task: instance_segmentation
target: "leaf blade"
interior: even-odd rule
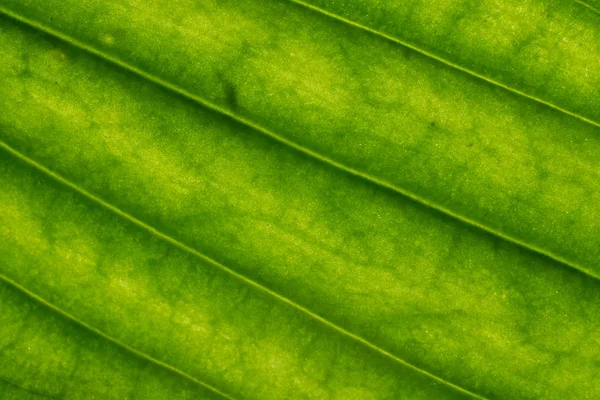
[[[383,211],[387,217],[397,216],[396,221],[411,222],[399,210],[410,209],[409,215],[428,216],[423,218],[436,228],[430,232],[414,227],[404,232],[404,237],[417,237],[426,243],[428,237],[442,237],[444,245],[451,249],[450,254],[456,252],[464,254],[457,258],[456,270],[448,279],[456,286],[465,289],[471,280],[458,275],[461,268],[471,268],[467,258],[474,256],[469,250],[471,244],[476,243],[475,247],[480,247],[482,243],[487,243],[489,254],[495,256],[498,251],[493,247],[498,245],[505,260],[496,262],[492,256],[492,264],[507,270],[504,273],[518,275],[516,271],[526,271],[531,268],[535,271],[549,275],[540,279],[550,286],[566,290],[566,294],[545,298],[543,290],[535,285],[535,274],[525,274],[525,282],[520,284],[520,288],[533,288],[531,298],[541,303],[530,311],[534,318],[522,318],[535,321],[540,320],[544,307],[557,307],[561,300],[570,305],[576,305],[576,295],[584,293],[591,310],[595,310],[593,304],[595,283],[591,283],[569,272],[546,272],[544,271],[562,268],[536,256],[524,254],[509,245],[501,244],[489,245],[497,241],[484,237],[479,239],[468,229],[447,220],[430,211],[419,211],[404,200],[399,200],[384,191],[371,187],[311,161],[267,140],[255,138],[246,128],[241,127],[219,128],[213,137],[236,136],[235,132],[243,132],[250,137],[243,145],[236,147],[227,142],[228,155],[232,160],[222,160],[220,165],[223,170],[228,168],[248,179],[250,183],[259,189],[252,191],[243,179],[232,179],[232,176],[221,170],[217,180],[222,185],[210,186],[202,176],[200,165],[208,171],[216,172],[210,169],[211,164],[194,158],[193,154],[174,146],[170,146],[168,141],[161,140],[159,133],[167,131],[169,136],[189,145],[189,149],[200,149],[210,155],[209,159],[215,166],[215,160],[219,160],[219,154],[208,152],[206,143],[190,141],[181,131],[192,136],[193,131],[205,126],[191,116],[192,111],[180,111],[189,109],[196,113],[197,108],[163,93],[159,90],[148,88],[147,83],[136,81],[130,85],[122,84],[132,77],[109,72],[110,68],[102,67],[85,56],[76,56],[77,51],[63,50],[67,56],[68,66],[73,71],[79,71],[77,76],[69,78],[67,69],[62,70],[61,86],[55,90],[52,84],[44,83],[44,69],[49,66],[41,64],[48,58],[42,58],[41,63],[27,73],[34,73],[37,82],[25,86],[29,91],[28,95],[37,94],[39,95],[23,99],[28,106],[27,111],[33,115],[44,116],[44,124],[54,127],[56,132],[61,134],[60,139],[53,143],[47,141],[51,139],[41,132],[35,133],[38,128],[35,121],[30,121],[7,103],[9,109],[22,118],[21,122],[12,119],[7,115],[3,115],[3,133],[17,147],[30,152],[69,178],[106,196],[124,207],[144,216],[176,235],[183,235],[186,240],[205,248],[209,246],[209,251],[218,255],[218,259],[229,259],[233,265],[254,277],[254,279],[267,281],[270,286],[277,287],[319,310],[334,320],[342,321],[342,325],[353,326],[364,335],[376,338],[378,342],[387,342],[386,346],[401,352],[406,351],[402,346],[410,347],[411,331],[398,335],[399,326],[391,324],[387,333],[372,332],[368,319],[374,317],[367,312],[361,316],[348,311],[353,306],[363,310],[367,306],[356,300],[345,299],[349,304],[345,305],[336,303],[335,298],[327,295],[328,288],[315,282],[305,282],[301,288],[294,288],[284,276],[273,275],[274,271],[265,270],[261,271],[241,264],[247,263],[248,254],[258,255],[274,269],[279,264],[298,276],[302,275],[302,259],[313,258],[328,266],[327,277],[348,284],[352,282],[334,274],[335,268],[342,267],[342,272],[352,271],[357,279],[362,277],[367,284],[362,287],[358,285],[352,289],[357,290],[356,295],[367,293],[396,303],[394,309],[403,303],[414,302],[409,293],[389,293],[376,287],[370,287],[369,283],[385,282],[391,279],[384,275],[370,275],[363,268],[370,264],[370,259],[357,266],[351,264],[361,259],[361,254],[344,248],[344,240],[352,239],[352,232],[345,225],[344,219],[349,218],[338,210],[353,210],[351,220],[359,225],[358,232],[369,232],[384,228],[387,241],[384,246],[373,246],[373,248],[394,248],[393,253],[387,255],[374,264],[381,268],[381,273],[393,266],[391,259],[400,254],[402,261],[394,260],[396,264],[408,266],[416,261],[420,263],[416,269],[419,277],[427,278],[431,271],[416,253],[424,248],[418,243],[411,244],[404,239],[398,238],[393,232],[397,229],[386,223],[374,225],[367,222],[377,215],[376,211]],[[194,237],[198,234],[194,223],[178,217],[182,210],[182,205],[177,202],[190,205],[196,218],[202,217],[214,224],[214,231],[220,234],[222,239],[231,243],[236,243],[236,223],[243,227],[257,225],[256,230],[248,229],[241,236],[245,251],[233,256],[225,254],[216,247]],[[269,214],[267,219],[258,212],[245,220],[242,214],[236,216],[240,220],[228,219],[218,213],[210,214],[212,207],[205,205],[208,209],[202,209],[190,202],[193,198],[197,199],[201,198],[223,211],[233,201],[235,210],[247,213],[253,209],[266,213],[272,207],[276,214]],[[160,207],[156,208],[146,199],[125,193],[132,188],[116,185],[111,187],[110,175],[127,177],[127,182],[153,196],[153,200],[160,201]],[[192,196],[174,195],[177,184],[188,190],[199,190],[194,186],[209,188],[214,193],[218,193],[217,187],[229,188],[222,200],[209,202],[210,198],[196,192]],[[101,135],[100,142],[94,131],[84,124],[86,141],[79,137],[82,126],[77,125],[92,120],[101,128],[100,133],[114,135],[110,141],[105,141],[109,149],[95,146],[107,138]],[[33,100],[44,99],[56,100],[63,97],[63,106],[69,106],[70,115],[63,115],[58,111]],[[579,319],[581,326],[585,326],[593,332],[597,327],[591,315],[578,310],[569,322]],[[527,390],[542,390],[538,388],[522,388],[518,385],[501,388],[495,387],[488,375],[485,379],[488,391],[492,392],[491,387],[507,395],[519,389],[530,394]],[[90,72],[82,73],[75,65],[83,66],[89,62],[93,67],[93,71],[103,70],[102,77],[111,83],[104,84],[97,79],[91,78]],[[513,293],[508,301],[510,307],[503,306],[500,299],[488,300],[489,309],[496,307],[508,311],[519,303],[517,298]],[[284,181],[293,188],[292,193],[310,193],[301,199],[290,198],[276,189]],[[447,324],[449,320],[433,323],[447,338],[453,338],[458,342],[462,336],[456,332],[449,332]],[[172,114],[182,119],[160,118],[145,120],[152,112],[153,107],[158,107],[162,114]],[[414,251],[405,253],[389,244],[390,239],[417,247]],[[318,203],[320,209],[328,212],[301,213],[304,200],[307,204]],[[89,108],[81,107],[82,99],[95,107],[99,105],[108,106],[95,113],[93,118],[88,118]],[[431,359],[423,361],[418,349],[408,356],[417,362],[435,366],[437,360]],[[448,285],[433,296],[438,299],[451,299],[452,285]],[[283,246],[288,255],[294,254],[296,259],[286,260],[282,255],[267,249],[267,247]],[[259,237],[263,240],[270,235],[280,235],[284,240],[269,242],[269,246],[261,245],[253,236]],[[492,272],[494,281],[499,287],[510,288],[508,277],[502,279]],[[116,116],[125,109],[133,124],[121,124]],[[466,378],[458,371],[443,371],[451,374],[459,380],[473,386],[473,381]],[[363,249],[377,242],[368,238],[359,240],[359,248]],[[581,332],[569,332],[564,328],[566,342],[574,340]],[[394,281],[392,286],[407,289],[416,284],[398,281]],[[358,205],[343,201],[343,195],[350,193],[352,200],[365,208],[359,210]],[[97,90],[111,92],[102,102],[94,102],[93,98],[103,98],[102,93],[95,94]],[[318,215],[329,215],[331,226],[318,221]],[[303,184],[303,179],[314,180],[316,177],[326,184]],[[558,315],[550,318],[546,325],[558,324],[562,317]],[[509,311],[503,314],[502,320],[507,324],[511,323],[512,319]],[[133,160],[128,159],[128,153],[139,156],[138,164],[133,166]],[[186,159],[192,161],[183,167],[172,162]],[[298,243],[313,250],[313,253],[302,253]],[[294,215],[286,217],[285,210],[291,203]],[[320,232],[318,240],[309,241],[311,232]],[[217,119],[221,125],[222,119],[205,112],[208,120]],[[207,230],[198,235],[202,237],[210,237],[214,232]],[[339,287],[332,290],[334,294],[344,293],[347,289]],[[491,259],[480,258],[474,264],[483,265]],[[267,229],[266,223],[276,222],[281,226]],[[506,260],[514,261],[518,268],[503,264]],[[438,261],[442,253],[427,253]],[[247,202],[249,197],[254,207],[244,206],[242,200]],[[484,274],[470,276],[479,276],[475,281],[485,282]],[[339,234],[328,234],[332,227],[341,231]],[[57,150],[64,155],[68,155],[68,160],[63,160],[58,156]],[[564,393],[573,393],[571,387],[563,386]],[[71,93],[67,90],[70,86],[77,87],[77,91]],[[347,307],[339,311],[331,311],[336,306]],[[83,145],[86,150],[83,155],[77,148]],[[410,275],[402,275],[402,271],[393,271],[410,280]],[[287,172],[277,175],[274,170],[282,169]],[[157,152],[151,148],[156,145],[163,149]],[[367,214],[368,218],[356,218],[361,213]],[[321,193],[332,192],[330,199]],[[136,95],[153,101],[135,99]],[[483,322],[485,318],[475,316],[474,319]],[[485,300],[485,292],[476,295]],[[92,180],[89,176],[90,170],[95,172]],[[231,226],[219,227],[225,221]],[[244,175],[243,170],[253,171],[248,175]],[[46,145],[40,146],[39,140],[45,141]],[[379,320],[381,326],[385,326],[385,320]],[[243,155],[248,153],[252,154],[244,160]],[[290,227],[296,227],[295,231],[285,230]],[[579,388],[583,396],[586,388]],[[557,286],[562,281],[566,282],[564,286]],[[433,271],[439,272],[443,271],[439,267]],[[157,169],[156,165],[162,165],[163,169]],[[61,57],[60,53],[48,52]],[[444,360],[447,369],[449,360]],[[78,114],[86,117],[77,119]],[[127,139],[124,133],[133,137]],[[8,255],[15,249],[8,249]],[[151,135],[144,134],[144,130],[148,131]],[[214,143],[224,144],[215,139]],[[168,106],[171,101],[176,106]],[[50,58],[57,64],[61,63],[56,60]],[[170,127],[179,125],[176,130]],[[354,295],[351,290],[347,295]],[[454,235],[453,231],[462,233]],[[323,293],[324,299],[318,297]],[[203,131],[203,135],[211,134]],[[570,384],[563,381],[562,385]],[[87,152],[99,154],[84,154]],[[136,176],[135,169],[139,170]],[[471,321],[473,326],[478,325]],[[331,184],[338,181],[342,183]],[[440,306],[436,304],[433,309]],[[94,167],[100,170],[94,171]]]

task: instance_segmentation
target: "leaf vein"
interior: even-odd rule
[[[43,392],[30,388],[20,385],[6,379],[0,377],[0,382],[3,382],[8,385],[15,388],[25,391],[34,395],[37,396],[49,399],[58,399],[58,397],[56,397],[48,393]]]
[[[596,13],[600,14],[600,10],[585,2],[578,0],[573,0],[577,3],[578,3],[583,6],[591,10]]]

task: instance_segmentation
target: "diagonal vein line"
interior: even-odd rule
[[[54,312],[84,328],[102,338],[118,346],[135,355],[185,378],[215,393],[228,400],[237,400],[232,397],[224,393],[212,386],[203,382],[184,372],[143,352],[133,348],[113,337],[88,324],[44,299],[28,289],[2,274],[0,274],[0,281],[3,281],[17,290],[23,293],[42,305],[50,309]],[[17,154],[1,143],[0,146],[4,148],[16,156]],[[19,157],[20,158],[28,162],[25,158]]]
[[[462,66],[435,54],[390,35],[330,12],[301,0],[286,0],[341,22],[383,38],[387,40],[408,48],[428,57],[460,71],[468,74],[491,84],[502,88],[518,95],[542,104],[549,107],[597,127],[600,127],[600,122],[595,121],[584,116],[568,110],[541,98],[526,93]],[[578,0],[573,0],[597,12],[594,8]]]
[[[25,391],[36,396],[37,396],[49,399],[57,399],[59,398],[50,394],[39,391],[35,389],[29,388],[15,383],[1,377],[0,378],[0,382],[3,382],[11,387],[16,388],[16,389]],[[2,279],[1,275],[0,274],[0,279]]]
[[[600,10],[583,1],[578,0],[574,0],[575,2],[591,10],[596,13],[600,14]]]
[[[600,276],[588,268],[578,264],[552,252],[493,228],[418,195],[393,183],[378,178],[338,162],[290,140],[244,117],[217,105],[183,88],[171,83],[166,80],[145,71],[116,57],[95,48],[87,44],[33,20],[21,16],[0,5],[0,12],[13,19],[59,39],[75,47],[92,54],[135,74],[144,79],[158,85],[213,111],[226,116],[293,149],[356,177],[364,179],[376,185],[395,192],[414,201],[451,217],[467,225],[477,228],[504,240],[549,258],[560,264],[578,271],[589,277],[600,281]],[[592,121],[589,122],[600,127],[600,125]],[[287,0],[296,2],[298,0]]]
[[[408,362],[383,349],[363,338],[339,326],[305,307],[222,264],[178,240],[162,232],[111,204],[52,171],[6,144],[0,140],[0,147],[16,158],[33,167],[67,187],[143,229],[155,236],[182,250],[195,256],[207,263],[222,270],[237,279],[298,310],[308,316],[318,321],[329,328],[369,348],[394,361],[465,394],[469,395],[477,399],[486,400],[485,398],[435,375]],[[36,299],[60,313],[102,336],[122,346],[135,353],[191,379],[222,394],[215,389],[198,381],[192,377],[181,371],[132,348],[114,339],[45,301],[30,291],[0,274],[0,278],[12,284]]]

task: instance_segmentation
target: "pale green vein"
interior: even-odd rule
[[[595,12],[596,13],[600,14],[600,10],[599,10],[592,6],[582,1],[578,0],[573,0],[577,3]]]
[[[478,399],[486,400],[485,398],[435,375],[408,362],[383,349],[363,338],[341,327],[286,297],[262,285],[207,256],[195,249],[162,232],[109,203],[61,176],[4,143],[0,140],[0,147],[15,157],[39,170],[51,178],[57,181],[90,200],[138,226],[170,244],[224,271],[235,278],[298,310],[337,332],[369,348],[398,363],[427,376],[460,392]],[[106,335],[45,301],[9,279],[0,275],[0,278],[14,285],[34,298],[65,316],[74,320],[96,333],[122,346],[131,351],[193,380],[197,383],[201,382],[179,370],[129,347]],[[217,389],[204,385],[221,394]]]
[[[240,115],[219,106],[189,91],[166,80],[145,71],[120,59],[45,25],[14,13],[0,6],[0,12],[18,21],[62,40],[74,46],[97,56],[177,94],[195,102],[211,110],[229,117],[238,122],[280,142],[287,146],[329,165],[352,175],[366,180],[376,185],[393,191],[423,205],[445,214],[464,223],[482,230],[502,239],[549,258],[565,266],[576,270],[592,278],[600,281],[600,276],[589,269],[552,252],[507,234],[429,200],[399,186],[361,171],[345,165],[290,140]],[[333,17],[367,30],[371,29],[331,14],[327,14]],[[315,7],[303,3],[301,4],[323,13],[327,13]],[[600,125],[588,119],[588,122],[599,127]],[[385,36],[390,40],[397,41],[395,38]],[[505,86],[507,90],[513,90]],[[546,105],[553,107],[550,103]],[[561,110],[568,114],[568,111]],[[463,67],[455,66],[460,69]],[[571,114],[578,118],[579,116]],[[526,97],[530,96],[521,94]]]
[[[65,318],[72,321],[99,336],[134,354],[155,364],[179,375],[197,384],[210,390],[226,399],[233,400],[237,400],[214,387],[199,380],[172,366],[138,350],[137,350],[99,330],[52,304],[43,298],[32,292],[4,275],[0,274],[0,279],[28,296],[37,302],[50,309]],[[12,154],[29,163],[39,168],[39,166],[15,152],[2,143],[0,146],[7,150]]]
[[[286,0],[327,16],[341,22],[386,39],[400,45],[408,48],[453,68],[496,86],[502,88],[518,95],[542,104],[556,110],[600,128],[600,122],[598,122],[571,111],[538,97],[526,93],[483,75],[430,52],[383,32],[361,24],[300,0]],[[597,12],[594,8],[578,0],[575,1]]]

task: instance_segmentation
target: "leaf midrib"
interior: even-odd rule
[[[468,74],[491,85],[504,89],[523,97],[534,101],[592,125],[596,127],[600,127],[600,122],[591,119],[536,96],[531,95],[479,73],[466,67],[464,67],[449,60],[396,37],[362,24],[343,17],[339,15],[300,0],[286,0],[343,23],[362,30],[417,52],[429,58],[446,65],[452,68]],[[579,0],[574,1],[600,14],[600,12],[593,7]]]
[[[418,203],[442,213],[469,226],[475,227],[499,238],[549,258],[566,267],[576,270],[593,279],[600,281],[600,276],[589,269],[559,255],[484,224],[420,196],[397,185],[378,178],[338,162],[284,137],[246,118],[219,106],[183,88],[139,68],[43,24],[17,14],[0,6],[0,12],[7,16],[63,41],[73,46],[92,54],[135,74],[174,93],[192,101],[206,108],[230,118],[293,149],[358,178],[363,179],[377,186],[391,190]],[[578,116],[563,110],[567,115]],[[589,121],[592,125],[600,126],[593,121]],[[286,0],[296,2],[298,0]],[[306,4],[306,7],[314,7]],[[396,40],[390,37],[390,40]]]
[[[265,293],[271,297],[296,309],[313,319],[318,321],[329,328],[371,349],[396,362],[450,387],[464,394],[483,400],[487,399],[416,366],[398,357],[392,353],[334,323],[305,307],[234,270],[207,256],[193,248],[124,211],[56,173],[0,140],[0,147],[16,158],[32,166],[46,175],[88,199],[147,231],[171,245],[191,254],[229,274],[233,277]],[[205,384],[173,366],[154,358],[119,341],[73,316],[0,273],[0,278],[67,318],[72,320],[104,338],[121,346],[126,349],[155,363],[177,373],[222,395],[229,399],[235,400],[209,385]]]

